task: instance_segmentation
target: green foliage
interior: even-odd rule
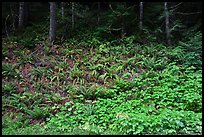
[[[15,68],[18,66],[11,64],[2,64],[2,76],[5,77],[10,78],[8,77],[13,78],[15,78],[19,76],[19,71]]]
[[[6,84],[2,86],[2,92],[4,95],[9,94],[7,95],[12,94],[17,92],[16,87],[16,85],[15,84],[10,82],[11,83],[6,83]]]
[[[20,42],[24,47],[29,48],[29,49],[34,48],[36,42],[31,38],[23,38],[25,39],[21,39]]]
[[[46,108],[40,108],[39,106],[35,106],[33,110],[26,109],[26,112],[33,118],[40,119],[49,117],[50,113],[49,108],[45,107]]]
[[[152,9],[152,12],[144,12],[144,28],[142,33],[138,33],[135,28],[137,25],[138,20],[135,16],[135,6],[129,3],[111,4],[114,11],[110,9],[105,12],[101,10],[101,21],[97,27],[95,14],[91,13],[89,8],[85,9],[78,2],[76,9],[76,29],[71,31],[70,19],[68,16],[61,20],[60,9],[57,13],[57,30],[56,43],[62,43],[61,38],[65,39],[64,44],[49,46],[35,50],[35,46],[40,46],[36,43],[46,43],[47,37],[49,30],[49,22],[43,22],[24,29],[19,32],[19,36],[13,36],[3,39],[3,56],[2,73],[3,77],[2,92],[2,116],[3,134],[65,134],[100,135],[113,134],[136,135],[148,135],[157,134],[162,135],[185,134],[202,134],[202,69],[201,71],[202,62],[201,55],[202,51],[201,40],[202,36],[201,32],[194,33],[185,37],[182,41],[168,47],[157,41],[157,37],[164,39],[162,27],[158,27],[164,18],[162,17],[160,21],[156,20],[152,22],[152,17],[155,17],[163,11],[163,5],[158,4],[148,5],[145,7]],[[174,22],[171,30],[173,35],[182,27],[182,23],[178,22]],[[126,36],[121,37],[121,30],[123,26],[127,34]],[[26,79],[19,74],[28,73],[29,77]],[[14,55],[11,59],[9,50],[13,50]],[[25,63],[30,63],[30,68],[25,69]],[[83,18],[78,18],[79,13],[83,15]],[[137,32],[133,36],[131,31]],[[71,8],[66,8],[67,12]],[[85,23],[87,27],[82,27]],[[85,11],[83,14],[81,8]],[[18,48],[23,46],[27,48]]]
[[[109,131],[119,134],[193,134],[201,134],[201,118],[202,102],[201,104],[202,96],[201,81],[202,78],[201,71],[196,71],[194,67],[187,68],[183,66],[177,66],[175,62],[167,65],[162,71],[158,72],[153,71],[152,69],[131,81],[125,81],[122,79],[116,79],[114,85],[110,88],[99,87],[95,89],[92,86],[91,90],[95,91],[94,95],[97,99],[94,104],[91,100],[89,104],[77,103],[66,111],[66,106],[63,112],[59,113],[50,119],[47,126],[48,129],[52,129],[57,132],[69,132],[75,130],[69,126],[74,125],[83,131],[88,132],[85,134],[105,134]],[[99,64],[92,69],[96,69],[104,66]],[[74,89],[75,93],[81,93],[81,90]],[[197,119],[192,120],[193,115],[196,115]],[[83,97],[92,96],[87,94]],[[92,91],[90,90],[82,90],[88,92]],[[132,76],[127,73],[126,75]]]
[[[28,125],[29,121],[28,121],[23,113],[20,113],[16,114],[12,113],[9,115],[7,114],[6,116],[2,118],[2,126],[5,127],[3,128],[8,130],[17,129],[22,127],[26,127]]]
[[[163,109],[155,110],[154,106],[145,106],[141,104],[142,102],[138,100],[133,100],[125,102],[123,100],[119,100],[99,99],[96,104],[84,105],[80,104],[76,104],[76,108],[74,112],[64,113],[66,112],[59,113],[48,122],[48,129],[50,128],[56,131],[70,131],[70,125],[74,124],[80,128],[80,127],[85,130],[90,132],[91,131],[97,134],[102,134],[106,130],[117,131],[123,134],[182,134],[184,131],[188,133],[193,132],[191,131],[201,132],[201,123],[198,122],[201,117],[201,113],[195,115],[198,118],[194,124],[190,123],[189,118],[191,118],[194,113],[186,111],[182,111],[182,112],[174,110],[170,110],[165,108]],[[92,125],[99,125],[95,127],[98,131],[97,132],[93,129]],[[190,130],[189,129],[190,127],[194,127]],[[86,111],[80,111],[84,109]],[[79,126],[83,124],[85,126]]]
[[[25,126],[27,127],[18,128],[14,130],[13,128],[4,128],[2,132],[3,135],[46,135],[44,134],[48,135],[47,134],[51,135],[56,134],[54,135],[63,134],[61,133],[55,133],[50,130],[46,130],[43,126],[43,124],[39,125],[41,124],[36,124],[31,126],[29,125]]]
[[[194,66],[200,69],[202,65],[202,34],[201,32],[197,32],[195,33],[194,33],[188,37],[187,36],[187,41],[185,42],[179,42],[179,46],[180,44],[185,50],[185,54],[182,61],[183,61],[184,65],[191,66],[193,65]]]
[[[170,54],[168,57],[173,61],[180,63],[181,60],[184,59],[184,52],[185,54],[183,47],[179,46],[178,46],[174,48],[169,51],[169,55]]]

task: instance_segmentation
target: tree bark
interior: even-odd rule
[[[7,36],[8,38],[9,36],[7,25],[7,20],[9,17],[9,16],[8,14],[5,20],[5,32]]]
[[[97,20],[98,24],[100,21],[100,2],[98,2],[98,9]]]
[[[121,38],[122,38],[126,35],[125,28],[125,23],[124,18],[125,17],[121,16]]]
[[[121,38],[122,38],[126,35],[125,24],[125,17],[121,14],[123,13],[120,13],[121,23]],[[127,8],[126,2],[125,4],[124,2],[125,6],[124,4],[125,8]]]
[[[61,2],[61,13],[63,19],[64,17],[64,2]]]
[[[15,12],[14,11],[12,5],[13,4],[10,4],[10,8],[12,21],[12,31],[15,31],[16,27],[16,19],[17,15],[13,13]]]
[[[169,14],[167,6],[167,2],[164,2],[164,6],[165,18],[165,24],[166,36],[166,40],[168,45],[171,44],[170,35],[170,29],[169,18]]]
[[[19,25],[18,23],[19,28],[23,27],[24,19],[24,2],[19,2]]]
[[[139,28],[141,32],[143,28],[143,20],[142,22],[143,18],[143,2],[140,2],[140,17]]]
[[[53,44],[54,40],[55,40],[56,26],[56,2],[50,2],[50,23],[49,38],[49,44]]]
[[[72,2],[72,29],[74,29],[74,2]]]

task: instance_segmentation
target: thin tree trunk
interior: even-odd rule
[[[18,23],[19,28],[23,27],[24,19],[24,2],[19,2],[19,25]]]
[[[121,38],[122,38],[126,35],[125,30],[125,28],[124,17],[120,17],[122,18],[121,21],[122,19],[121,24]]]
[[[99,24],[100,20],[100,2],[98,2],[98,12],[97,21]]]
[[[16,16],[18,16],[14,14],[13,9],[10,3],[10,8],[12,20],[12,31],[15,31],[16,27],[15,23],[16,21]]]
[[[74,2],[72,2],[72,29],[74,29]]]
[[[49,44],[53,44],[54,40],[55,40],[56,26],[56,2],[50,2],[50,23],[49,38]]]
[[[9,16],[8,14],[5,20],[5,31],[8,38],[9,36],[9,35],[7,27],[7,20],[9,17]]]
[[[61,2],[61,13],[63,19],[64,17],[64,2]]]
[[[140,17],[139,28],[141,32],[143,28],[143,20],[142,22],[143,18],[143,2],[140,2]]]
[[[167,6],[167,2],[164,2],[165,16],[165,23],[166,37],[167,43],[168,45],[171,44],[170,35],[170,29],[169,18],[169,14]]]
[[[121,21],[121,38],[122,38],[126,35],[125,24],[125,17],[122,15],[120,15]],[[124,2],[125,6],[124,4],[125,8],[127,8],[126,2],[125,4]]]

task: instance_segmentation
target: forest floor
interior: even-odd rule
[[[10,38],[4,38],[2,42],[3,47],[2,62],[2,126],[3,134],[202,134],[202,69],[194,65],[185,64],[189,58],[182,56],[186,53],[185,47],[178,45],[169,47],[158,43],[147,43],[142,45],[135,42],[133,36],[125,37],[121,39],[109,41],[106,40],[102,41],[89,33],[81,36],[83,39],[74,38],[61,44],[49,45],[42,41],[30,45],[29,40],[19,41],[16,35]]]

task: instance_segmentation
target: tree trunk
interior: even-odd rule
[[[124,18],[125,17],[121,16],[121,38],[122,38],[126,35],[125,28],[125,23]]]
[[[100,21],[100,2],[98,2],[98,9],[97,20],[98,24]]]
[[[140,2],[140,17],[139,28],[141,32],[143,28],[143,20],[142,22],[143,18],[143,2]]]
[[[7,36],[8,38],[9,36],[7,25],[7,21],[9,17],[9,16],[8,14],[5,20],[5,32]]]
[[[165,24],[166,36],[166,40],[168,45],[171,44],[170,35],[170,29],[169,18],[169,14],[167,6],[167,2],[164,2],[165,18]]]
[[[19,2],[19,25],[18,23],[19,28],[23,27],[23,22],[24,24],[23,20],[24,22],[24,2]]]
[[[125,18],[120,12],[121,24],[121,38],[122,38],[126,35],[125,24],[126,26],[125,22]],[[127,9],[127,7],[126,3],[124,3],[125,9]]]
[[[10,6],[10,8],[12,20],[12,29],[10,30],[15,31],[16,27],[16,20],[17,22],[16,18],[17,16],[18,15],[14,14],[15,9],[14,11],[11,3]]]
[[[64,2],[61,2],[61,13],[63,19],[64,17]]]
[[[49,44],[53,44],[54,40],[55,40],[56,26],[56,2],[50,2],[50,23],[49,38]]]
[[[72,29],[74,29],[74,2],[72,2]]]

